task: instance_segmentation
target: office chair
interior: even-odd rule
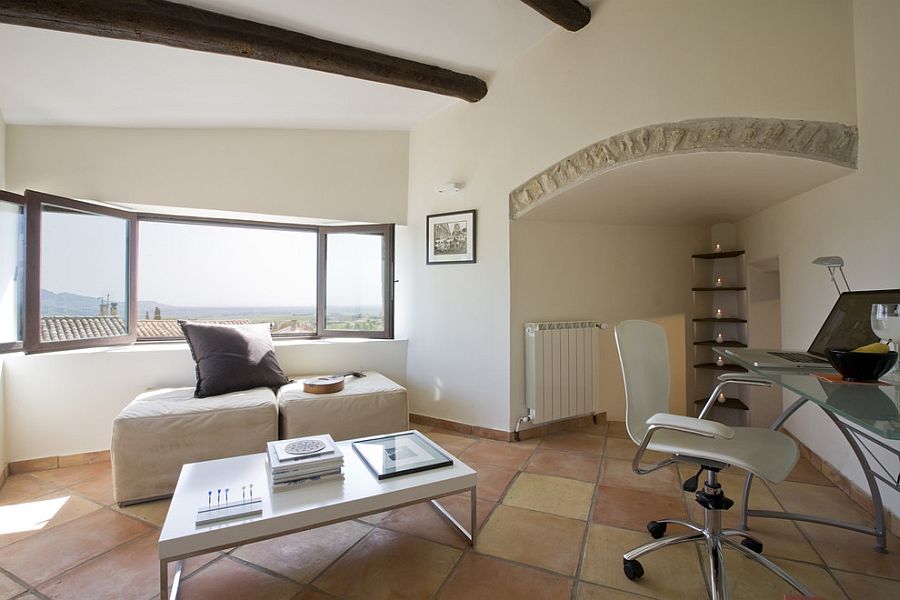
[[[638,557],[675,544],[694,542],[704,544],[708,553],[709,583],[712,600],[725,600],[727,596],[723,548],[727,546],[768,568],[806,596],[813,595],[793,577],[762,555],[762,543],[744,530],[722,528],[722,512],[733,506],[733,501],[726,497],[718,481],[718,472],[730,466],[741,468],[774,483],[780,482],[791,472],[799,457],[798,445],[783,433],[764,428],[734,427],[703,419],[724,386],[731,384],[771,386],[771,383],[744,374],[723,376],[698,418],[668,414],[669,364],[665,330],[660,326],[650,322],[631,320],[620,323],[614,330],[624,380],[626,397],[626,426],[630,437],[639,447],[631,466],[636,474],[646,474],[673,463],[689,464],[699,468],[698,473],[684,482],[683,489],[696,494],[696,500],[704,509],[703,525],[675,519],[661,519],[648,523],[647,528],[654,540],[623,555],[624,574],[633,581],[645,574]],[[642,467],[641,458],[646,450],[670,454],[671,458]],[[689,533],[665,536],[668,523],[689,528]],[[697,491],[703,470],[707,475],[702,490]],[[737,544],[735,537],[743,538]]]

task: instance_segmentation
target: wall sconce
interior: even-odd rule
[[[458,193],[462,188],[462,184],[455,182],[446,182],[448,183],[441,184],[435,187],[434,191],[438,194],[444,195],[448,195]]]

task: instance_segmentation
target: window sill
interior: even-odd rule
[[[57,356],[108,353],[131,353],[154,352],[181,352],[189,350],[187,343],[181,339],[171,341],[157,341],[137,342],[131,345],[121,346],[107,346],[38,353],[25,356]],[[407,343],[405,339],[336,337],[332,338],[304,339],[300,338],[274,340],[275,349],[309,346],[321,346],[344,345]],[[13,350],[1,356],[14,356],[18,354],[22,354],[22,350]]]

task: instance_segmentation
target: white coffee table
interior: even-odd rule
[[[178,595],[183,560],[197,555],[272,538],[430,500],[440,514],[450,522],[470,544],[474,545],[476,528],[476,472],[454,457],[453,465],[378,481],[362,462],[348,440],[337,443],[344,455],[344,479],[319,482],[289,491],[271,493],[267,480],[265,454],[261,453],[184,465],[181,472],[159,540],[160,576],[160,599],[168,597],[168,563],[178,561],[171,591],[172,600]],[[253,484],[253,495],[261,497],[262,515],[199,526],[195,524],[197,509],[208,503],[207,491],[230,488],[231,500],[240,499],[242,486]],[[435,499],[469,491],[471,502],[471,524],[468,532]]]

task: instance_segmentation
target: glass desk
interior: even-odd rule
[[[878,480],[896,491],[900,491],[900,385],[881,385],[841,382],[836,371],[761,368],[741,359],[726,348],[713,348],[714,352],[749,370],[748,379],[761,378],[800,396],[772,424],[770,428],[777,431],[804,403],[811,402],[823,410],[850,445],[864,473],[873,503],[875,527],[821,517],[786,512],[749,509],[748,502],[753,475],[748,473],[743,492],[741,528],[746,529],[748,516],[786,519],[830,525],[876,536],[878,550],[886,551],[885,515]],[[874,444],[886,450],[898,460],[896,464],[887,464],[871,451],[864,441]]]

